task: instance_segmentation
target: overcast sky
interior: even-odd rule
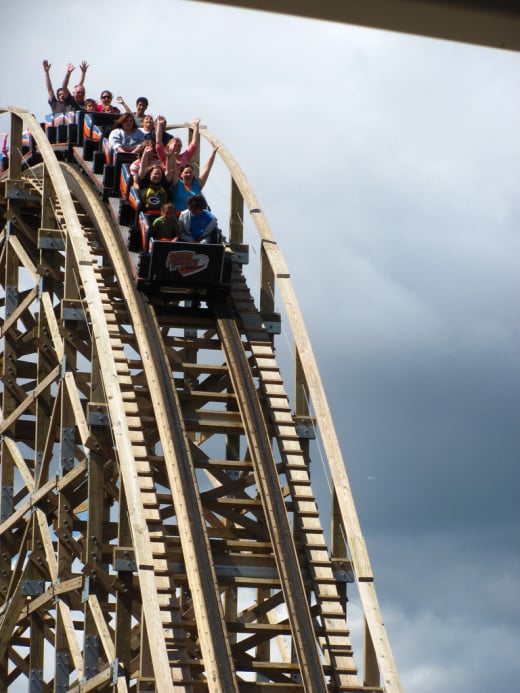
[[[41,118],[47,112],[42,59],[51,61],[54,86],[60,84],[67,63],[88,59],[87,94],[96,97],[107,87],[133,104],[137,96],[147,95],[153,112],[179,123],[200,116],[237,159],[253,187],[290,268],[333,413],[375,575],[378,595],[404,690],[413,693],[517,691],[520,676],[519,423],[520,153],[520,54],[348,26],[172,0],[70,3],[48,0],[28,9],[19,2],[4,8],[0,104],[23,106]],[[224,194],[216,175],[205,189],[218,216]]]

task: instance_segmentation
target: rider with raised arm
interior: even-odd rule
[[[85,95],[86,93],[84,84],[87,70],[89,66],[85,59],[80,64],[81,76],[80,80],[74,87],[72,95],[73,100],[77,106],[77,110],[85,109]],[[76,68],[71,62],[67,66],[67,71],[62,84],[62,88],[64,91],[66,101],[71,95],[68,86],[70,76]]]
[[[208,178],[218,150],[218,145],[213,144],[213,148],[211,153],[198,178],[195,177],[193,167],[191,164],[184,165],[179,174],[179,179],[173,188],[174,198],[174,206],[178,215],[188,207],[187,201],[191,196],[200,194]]]
[[[57,89],[55,95],[50,76],[51,65],[46,59],[42,62],[45,75],[45,81],[48,94],[48,101],[53,115],[62,113],[66,113],[76,109],[76,103],[70,94],[70,92],[68,98],[66,98],[65,90],[61,87]]]

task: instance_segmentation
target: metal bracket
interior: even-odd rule
[[[315,421],[313,417],[307,417],[295,416],[294,419],[297,434],[301,439],[312,440],[316,439],[315,425]]]
[[[98,636],[94,635],[88,635],[85,637],[84,648],[84,664],[85,680],[94,677],[98,672],[99,642]]]
[[[60,469],[62,476],[73,468],[75,435],[75,429],[71,427],[65,427],[63,431],[61,443]]]
[[[38,250],[56,250],[63,251],[65,248],[65,244],[63,238],[44,237],[40,237],[38,243]]]
[[[21,592],[23,596],[28,597],[33,597],[40,596],[44,591],[44,580],[29,579],[21,581]]]
[[[34,668],[36,669],[31,669],[29,676],[29,687],[28,689],[29,693],[42,693],[43,689],[43,670]]]
[[[81,595],[81,599],[82,603],[88,602],[88,598],[90,593],[90,577],[89,575],[85,575],[83,589]]]
[[[232,256],[232,261],[237,263],[241,265],[245,265],[249,264],[249,245],[245,244],[231,244]]]
[[[2,522],[12,515],[14,511],[14,502],[13,487],[9,486],[3,486],[1,491],[0,504],[0,521]]]
[[[56,656],[55,660],[56,664],[55,680],[57,693],[65,693],[69,688],[69,677],[70,669],[69,656],[67,652],[60,652],[56,652]]]
[[[11,200],[24,201],[31,201],[36,203],[40,203],[40,198],[37,196],[15,187],[13,187],[13,181],[10,181],[10,185],[6,188],[6,198]]]
[[[268,334],[281,334],[281,317],[279,313],[261,313],[263,324]]]
[[[137,564],[135,560],[117,558],[114,562],[114,569],[119,572],[132,572],[132,573],[137,571]]]
[[[70,321],[87,322],[85,312],[79,302],[74,305],[68,299],[67,302],[63,302],[62,307],[62,318],[66,321]]]
[[[118,681],[119,673],[119,660],[120,659],[116,658],[111,662],[112,676],[112,683],[111,681],[112,686],[116,686]]]
[[[88,417],[88,421],[89,425],[94,426],[108,427],[110,424],[110,420],[108,414],[104,412],[89,410]]]
[[[332,563],[333,573],[335,578],[337,582],[346,583],[353,583],[355,580],[354,574],[351,562],[347,559],[342,560],[338,559],[332,559]]]
[[[19,294],[17,286],[6,286],[5,306],[5,310],[6,318],[9,318],[18,306],[19,300]]]

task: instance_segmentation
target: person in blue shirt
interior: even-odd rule
[[[198,178],[195,177],[193,167],[189,162],[181,167],[178,180],[173,184],[173,199],[176,211],[179,216],[182,211],[187,210],[187,201],[192,196],[200,194],[203,188],[206,183],[212,167],[219,147],[214,143],[212,151]]]
[[[179,218],[179,241],[207,244],[220,242],[220,233],[217,220],[215,216],[211,211],[207,209],[207,204],[205,198],[199,194],[195,194],[188,198],[187,202],[188,208],[182,212]]]
[[[130,113],[125,113],[117,119],[114,124],[114,128],[110,133],[108,139],[110,145],[115,152],[122,152],[129,153],[136,152],[139,146],[144,140],[144,135],[137,126],[134,116]]]

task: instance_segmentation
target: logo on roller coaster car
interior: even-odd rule
[[[205,270],[209,262],[209,256],[204,254],[197,253],[193,251],[181,250],[183,251],[173,251],[169,252],[166,261],[166,266],[171,272],[176,270],[183,276],[187,276],[195,274]]]

